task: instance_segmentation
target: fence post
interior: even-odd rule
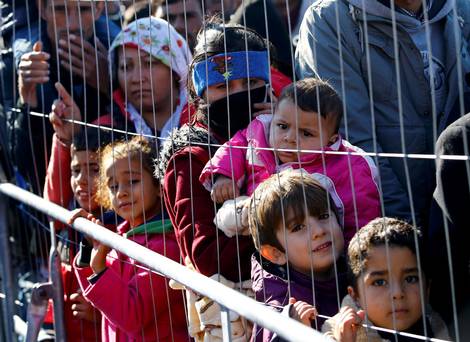
[[[60,256],[57,250],[54,221],[50,220],[51,247],[49,259],[49,280],[52,285],[52,289],[51,297],[53,301],[54,321],[55,341],[60,342],[65,342],[66,340],[65,324],[64,319],[64,295],[61,272],[61,263]]]
[[[5,335],[6,341],[14,341],[14,322],[13,318],[14,314],[14,291],[11,263],[10,248],[9,244],[10,242],[8,230],[7,205],[9,201],[7,197],[8,196],[0,195],[0,244],[1,276],[5,298],[3,308],[3,312]]]
[[[220,304],[221,312],[221,319],[222,331],[223,341],[231,341],[231,327],[230,314],[229,310],[225,307],[221,305]]]

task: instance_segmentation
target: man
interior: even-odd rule
[[[82,111],[84,119],[89,122],[105,111],[105,107],[110,101],[106,99],[110,91],[110,79],[108,70],[107,49],[111,40],[119,33],[119,28],[101,16],[105,2],[62,0],[38,0],[38,6],[41,17],[40,29],[34,24],[29,27],[28,39],[18,38],[13,44],[18,76],[18,101],[24,111],[13,118],[10,140],[12,155],[19,157],[15,162],[20,173],[37,191],[42,188],[45,172],[45,161],[49,152],[52,133],[49,123],[44,124],[44,118],[29,115],[28,110],[49,114],[53,102],[58,96],[54,84],[61,82],[72,95]]]
[[[346,105],[344,124],[345,139],[367,151],[380,153],[433,154],[438,133],[451,121],[455,114],[463,115],[459,102],[470,89],[465,80],[465,75],[470,72],[470,2],[466,0],[394,0],[321,0],[310,7],[301,26],[299,43],[296,52],[296,71],[300,77],[317,76],[330,81],[342,97]],[[416,219],[417,224],[426,225],[434,184],[434,161],[421,158],[377,158],[381,179],[380,189],[382,193],[386,216],[397,217],[409,220]],[[459,17],[453,16],[454,4]],[[457,46],[456,37],[461,41]]]
[[[198,32],[202,24],[202,20],[203,16],[202,13],[201,0],[166,0],[157,8],[156,15],[158,17],[169,21],[182,36],[187,39],[188,44],[192,52],[195,45]]]

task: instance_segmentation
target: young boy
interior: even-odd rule
[[[115,215],[110,212],[101,215],[102,208],[97,204],[95,197],[97,189],[96,184],[99,173],[98,149],[110,142],[110,135],[95,128],[87,128],[76,133],[69,148],[54,136],[52,144],[61,144],[60,153],[51,157],[46,178],[45,197],[52,202],[72,208],[79,207],[94,213],[98,217],[102,217],[103,222],[115,227]],[[77,246],[80,241],[79,233],[68,227],[57,225],[58,233],[61,237],[57,245],[61,255],[62,276],[64,292],[64,316],[67,333],[67,341],[94,341],[100,339],[100,328],[101,314],[89,303],[85,300],[79,290],[79,285],[71,267],[71,263],[77,251]],[[69,163],[70,173],[59,175],[61,166],[64,162]],[[70,176],[70,187],[65,187],[65,182],[60,178]],[[52,316],[48,315],[44,321],[52,323]],[[48,309],[52,313],[52,306]]]
[[[426,301],[426,292],[425,281],[422,271],[418,265],[416,245],[420,239],[420,232],[416,228],[405,222],[395,219],[383,217],[375,219],[358,231],[351,241],[348,249],[349,271],[351,278],[351,285],[348,289],[348,295],[343,299],[341,308],[338,314],[325,322],[322,331],[328,336],[338,341],[344,342],[357,341],[394,341],[406,340],[405,336],[363,327],[362,323],[388,329],[430,337],[435,337],[448,340],[449,336],[444,323],[441,318],[421,301]]]
[[[254,255],[252,259],[252,281],[256,300],[278,308],[291,304],[286,311],[302,322],[318,329],[324,321],[316,318],[314,308],[323,315],[331,315],[337,312],[340,298],[346,293],[346,265],[343,257],[344,239],[335,205],[328,192],[307,172],[288,170],[272,176],[258,186],[250,200],[249,226],[259,255]],[[254,326],[255,341],[270,341],[271,333]]]

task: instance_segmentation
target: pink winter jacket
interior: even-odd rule
[[[229,141],[219,148],[213,157],[205,166],[200,176],[200,180],[207,190],[212,190],[211,175],[222,175],[234,179],[239,189],[244,190],[247,195],[251,195],[257,186],[271,175],[286,169],[298,169],[302,168],[319,180],[330,192],[342,216],[346,247],[356,231],[373,219],[381,215],[379,194],[377,183],[378,176],[377,169],[372,159],[366,156],[339,154],[328,154],[314,153],[302,157],[300,162],[276,165],[275,155],[272,151],[268,142],[272,115],[260,115],[249,124],[247,128],[236,133]],[[340,137],[334,144],[324,148],[324,151],[355,152],[364,152]],[[356,224],[355,212],[357,212],[357,222]],[[352,182],[351,184],[350,169],[352,174]]]
[[[93,273],[90,267],[79,268],[74,260],[74,269],[84,296],[90,302],[102,313],[102,342],[151,341],[171,341],[175,342],[188,341],[187,325],[183,301],[184,297],[182,291],[171,289],[168,284],[168,279],[139,267],[136,261],[112,249],[107,258],[107,269],[95,283],[91,284],[88,279]],[[146,234],[132,235],[129,239],[154,251],[176,261],[180,260],[179,249],[173,232],[166,232],[161,234]],[[124,235],[129,229],[129,223],[125,221],[116,228],[120,235]]]

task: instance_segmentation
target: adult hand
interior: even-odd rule
[[[81,121],[81,113],[79,108],[73,100],[71,96],[61,84],[57,82],[55,85],[59,95],[59,100],[54,101],[51,112],[49,115],[49,119],[59,140],[68,145],[70,145],[74,134],[78,129],[74,123],[66,121],[68,120],[77,121]]]
[[[109,93],[109,84],[108,61],[108,52],[105,46],[100,42],[98,38],[95,38],[95,48],[92,44],[78,36],[71,34],[68,42],[64,39],[60,39],[58,53],[60,57],[60,62],[61,66],[70,71],[75,75],[79,76],[85,79],[86,83],[107,96]]]
[[[270,100],[266,101],[268,102],[257,103],[253,104],[253,108],[257,111],[253,113],[252,114],[253,118],[263,114],[273,114],[274,110],[275,107],[277,103],[277,99],[272,90],[271,88]]]
[[[33,46],[33,51],[22,55],[21,58],[18,69],[18,89],[21,102],[29,105],[34,108],[38,106],[36,85],[45,83],[49,81],[49,61],[50,55],[46,52],[42,51],[42,41],[37,41]]]
[[[70,295],[70,300],[75,303],[71,305],[73,316],[74,316],[80,319],[86,320],[92,322],[96,322],[100,319],[100,314],[98,310],[93,307],[83,296],[81,290],[78,290],[77,292]]]
[[[345,342],[355,342],[356,340],[357,330],[365,317],[365,311],[362,310],[356,311],[350,307],[346,306],[346,307],[341,308],[340,312],[335,316],[336,322],[335,328],[333,333],[336,341]]]

